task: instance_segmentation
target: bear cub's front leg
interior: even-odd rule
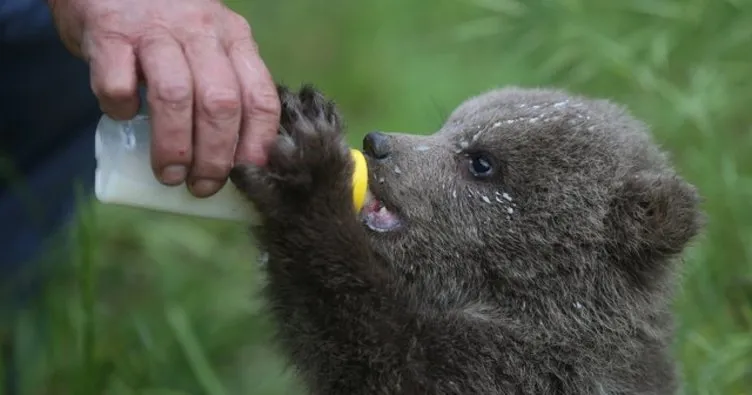
[[[386,324],[390,315],[382,312],[374,313],[374,306],[390,311],[395,304],[385,289],[386,275],[373,261],[365,229],[358,220],[352,202],[352,175],[354,164],[342,132],[341,122],[334,105],[310,86],[304,86],[297,95],[278,87],[282,105],[280,133],[270,150],[267,166],[239,165],[231,172],[231,180],[249,199],[259,212],[261,223],[252,230],[260,249],[269,255],[265,269],[268,279],[263,295],[277,326],[276,337],[281,347],[304,377],[318,379],[306,382],[312,394],[354,394],[352,384],[362,385],[363,381],[357,374],[355,380],[342,382],[341,376],[353,369],[351,344],[363,343],[370,335],[375,322],[388,328],[404,326]],[[383,355],[382,340],[373,338],[368,344],[376,345],[372,355]],[[370,351],[359,351],[361,360]]]
[[[326,221],[341,215],[352,215],[351,192],[351,177],[353,166],[342,130],[341,119],[334,104],[310,85],[304,85],[297,94],[282,86],[277,86],[282,106],[279,133],[269,152],[268,164],[264,168],[244,163],[235,167],[230,174],[230,179],[249,199],[258,211],[265,227],[269,229],[278,227],[285,228],[301,224],[301,221]]]

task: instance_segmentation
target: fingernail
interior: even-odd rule
[[[187,174],[187,169],[185,166],[177,165],[171,165],[164,168],[161,174],[161,179],[163,183],[170,185],[174,185],[179,184],[184,181]]]
[[[219,181],[207,179],[201,179],[194,182],[190,185],[190,189],[193,194],[198,197],[207,197],[217,192],[221,185]]]

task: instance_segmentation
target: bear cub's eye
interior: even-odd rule
[[[469,169],[472,175],[478,178],[486,178],[490,176],[494,173],[494,164],[490,156],[484,153],[474,153],[469,155]]]

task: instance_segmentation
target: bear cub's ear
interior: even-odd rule
[[[606,221],[611,239],[609,245],[613,258],[625,265],[625,269],[637,275],[649,273],[660,268],[667,260],[680,253],[699,232],[704,225],[704,217],[699,209],[700,197],[695,187],[676,175],[657,174],[646,172],[642,172],[628,176],[617,186]]]

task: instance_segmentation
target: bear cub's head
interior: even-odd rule
[[[665,309],[661,296],[668,296],[674,270],[671,263],[702,227],[696,189],[674,172],[665,154],[651,141],[646,126],[611,101],[585,98],[557,90],[509,87],[488,92],[461,103],[436,133],[427,136],[373,132],[364,137],[363,150],[368,160],[370,197],[360,214],[375,255],[397,274],[397,281],[434,307],[482,306],[486,310],[551,321],[574,309],[591,311],[593,319],[608,317],[658,314]]]

